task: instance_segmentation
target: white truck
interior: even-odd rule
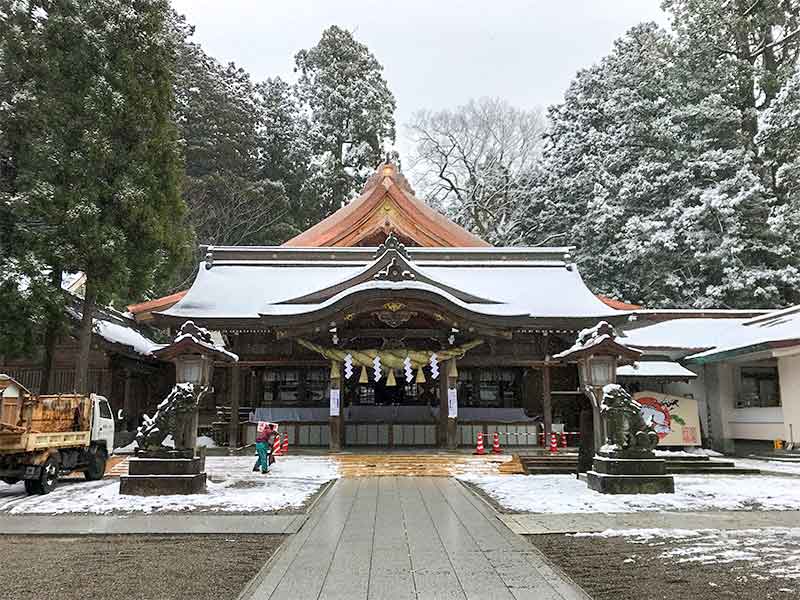
[[[60,475],[81,470],[87,480],[98,480],[103,477],[108,456],[113,448],[114,434],[114,419],[107,399],[98,395],[61,394],[36,396],[8,375],[0,374],[0,480],[11,485],[23,480],[27,494],[47,494],[55,488]]]

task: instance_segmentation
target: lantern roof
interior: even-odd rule
[[[185,321],[173,342],[154,351],[153,355],[160,359],[167,360],[174,360],[179,356],[196,354],[197,355],[207,355],[218,361],[229,362],[238,362],[238,356],[219,345],[215,344],[209,331],[196,325],[193,321]]]
[[[574,345],[565,351],[552,357],[563,362],[596,356],[616,356],[621,364],[630,364],[639,359],[642,353],[640,350],[625,345],[618,341],[616,330],[606,321],[601,321],[592,328],[585,329],[580,332]]]

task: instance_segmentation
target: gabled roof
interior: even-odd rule
[[[528,326],[536,324],[531,319],[594,319],[627,314],[608,307],[587,288],[574,265],[569,261],[568,248],[420,248],[373,248],[209,247],[192,286],[184,298],[170,308],[158,313],[172,322],[189,319],[209,325],[235,321],[264,325],[333,310],[357,302],[356,298],[380,295],[387,298],[408,294],[425,297],[461,312],[493,318],[511,318]]]
[[[284,247],[350,247],[368,244],[367,240],[382,239],[393,232],[402,239],[426,247],[485,247],[491,245],[453,222],[417,198],[406,179],[394,164],[387,162],[380,166],[367,182],[360,196],[308,230],[285,242]]]

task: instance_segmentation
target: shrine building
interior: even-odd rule
[[[235,446],[251,443],[256,420],[281,421],[293,445],[339,448],[358,446],[435,446],[451,448],[474,445],[477,432],[502,431],[506,445],[536,445],[538,431],[550,432],[555,422],[568,431],[577,431],[579,408],[584,401],[575,365],[563,365],[550,358],[572,345],[578,331],[604,319],[614,324],[624,322],[630,312],[613,307],[587,289],[566,247],[494,247],[457,225],[418,199],[397,166],[386,162],[369,179],[361,195],[329,217],[279,247],[207,247],[190,290],[137,309],[139,320],[146,311],[156,325],[177,328],[187,320],[220,334],[227,348],[239,355],[239,362],[216,364],[213,390],[201,408],[201,427],[213,428],[218,441]]]

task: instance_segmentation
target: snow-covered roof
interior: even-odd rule
[[[145,356],[152,356],[153,351],[163,346],[148,335],[143,330],[132,318],[109,307],[97,307],[93,321],[93,333],[110,343],[128,347],[135,353]],[[82,302],[75,296],[73,301],[67,307],[67,312],[75,319],[79,321],[82,317]]]
[[[743,352],[773,349],[783,347],[800,346],[800,305],[777,311],[748,320],[739,325],[732,327],[725,337],[714,348],[693,355],[687,358],[701,362],[721,358],[723,354],[734,352]]]
[[[690,379],[698,376],[688,369],[677,363],[672,361],[638,361],[632,365],[626,365],[618,367],[617,371],[617,375],[623,377],[650,378]]]
[[[729,335],[731,330],[745,322],[745,319],[717,318],[681,318],[657,323],[633,329],[624,330],[622,340],[627,344],[646,349],[665,349],[698,350],[712,348],[720,343]]]
[[[566,248],[404,248],[401,263],[404,276],[397,280],[382,279],[372,274],[387,261],[387,254],[378,255],[378,248],[272,248],[210,248],[208,255],[188,293],[176,304],[159,314],[180,319],[259,319],[263,315],[298,315],[318,310],[362,291],[385,290],[389,296],[400,290],[414,290],[439,296],[443,300],[482,315],[566,318],[602,317],[625,314],[606,305],[587,288],[575,266],[570,263]],[[310,296],[314,301],[303,301]]]
[[[695,318],[675,319],[624,331],[624,342],[646,349],[677,349],[696,352],[687,358],[703,362],[724,353],[762,347],[766,349],[780,345],[800,344],[800,305],[791,308],[773,312],[747,319],[731,318]]]

